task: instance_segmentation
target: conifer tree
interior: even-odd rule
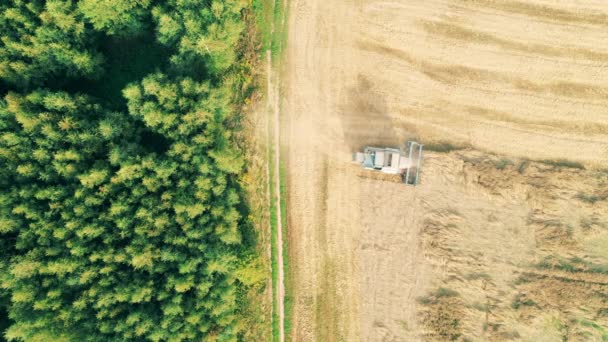
[[[89,47],[91,37],[85,25],[78,17],[72,0],[8,0],[0,6],[0,79],[18,86],[39,85],[47,78],[61,75],[93,77],[100,72],[101,56]]]
[[[83,16],[90,22],[96,30],[105,32],[111,35],[117,35],[121,36],[132,35],[139,33],[144,29],[145,21],[145,16],[150,13],[146,9],[151,4],[151,0],[79,0],[78,7]]]
[[[0,261],[0,307],[7,307],[12,323],[5,335],[9,341],[235,341],[247,327],[239,313],[244,306],[243,292],[262,283],[264,272],[250,241],[243,237],[245,229],[238,178],[245,164],[239,150],[234,147],[231,123],[235,114],[229,85],[223,76],[234,62],[234,45],[241,28],[240,17],[241,1],[199,1],[185,0],[158,2],[153,11],[158,24],[158,40],[177,48],[173,61],[186,68],[193,57],[205,65],[214,77],[203,82],[169,72],[157,72],[124,88],[129,112],[109,111],[93,97],[77,93],[46,89],[49,84],[57,88],[53,78],[90,76],[98,71],[100,60],[91,26],[110,35],[135,35],[144,25],[154,4],[147,0],[118,1],[12,0],[0,4],[0,28],[4,34],[0,41],[0,79],[12,89],[0,99],[0,246],[4,254]]]
[[[241,280],[237,271],[243,267],[238,210],[239,196],[227,178],[228,172],[219,166],[209,151],[231,150],[224,142],[226,135],[221,129],[227,114],[223,95],[215,95],[208,85],[186,80],[174,84],[162,75],[157,74],[126,90],[134,117],[172,142],[164,154],[151,153],[142,148],[111,163],[105,159],[116,145],[124,144],[137,123],[133,121],[112,134],[98,134],[103,124],[115,116],[90,103],[86,97],[40,91],[25,96],[10,94],[2,107],[2,161],[7,167],[11,181],[3,190],[14,199],[3,207],[3,221],[12,222],[17,231],[16,252],[1,285],[11,291],[11,317],[17,322],[8,330],[8,337],[17,340],[32,340],[45,338],[88,341],[150,339],[183,341],[202,338],[212,331],[229,340],[239,334],[236,290],[249,280],[244,273]],[[207,135],[207,143],[190,147],[183,142]],[[160,121],[147,119],[149,112],[159,112]],[[237,157],[231,172],[238,172],[242,164]],[[168,90],[176,92],[180,97],[163,97]],[[164,117],[176,117],[166,122]],[[41,150],[35,155],[27,152]]]
[[[169,0],[155,7],[152,12],[157,23],[158,41],[171,46],[177,46],[180,53],[174,56],[173,62],[177,64],[188,62],[193,55],[204,58],[210,70],[214,73],[222,73],[234,63],[236,58],[235,47],[243,27],[241,19],[241,12],[246,5],[246,0],[215,0],[211,1],[185,0]]]

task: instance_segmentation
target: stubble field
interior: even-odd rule
[[[608,8],[600,1],[525,1],[459,0],[399,1],[295,0],[291,2],[283,110],[287,118],[289,236],[295,299],[292,338],[297,341],[357,341],[474,340],[584,341],[608,339],[608,173],[602,170],[608,161]],[[421,184],[415,188],[371,177],[350,163],[350,153],[366,144],[397,145],[410,138],[422,141],[431,149],[463,148],[449,152],[430,152],[425,155]]]

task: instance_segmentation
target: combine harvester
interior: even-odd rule
[[[353,154],[353,161],[359,164],[365,169],[378,171],[387,174],[396,175],[400,175],[403,183],[414,186],[418,184],[422,157],[422,151],[423,145],[413,141],[408,141],[406,150],[399,148],[382,148],[366,146],[362,152],[357,152]]]

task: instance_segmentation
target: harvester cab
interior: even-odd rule
[[[417,185],[419,180],[419,176],[422,158],[422,151],[423,145],[413,141],[408,141],[405,149],[401,148],[390,148],[386,147],[382,148],[369,146],[366,146],[362,152],[357,152],[353,154],[353,161],[361,165],[364,169],[373,170],[388,174],[396,174],[401,175],[402,181],[408,185]]]

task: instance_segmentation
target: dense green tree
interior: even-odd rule
[[[226,94],[190,80],[183,80],[174,85],[162,75],[154,75],[125,90],[131,112],[157,134],[165,135],[173,144],[164,156],[153,154],[143,157],[125,154],[112,158],[107,164],[97,161],[105,154],[113,154],[122,135],[134,127],[117,127],[114,114],[104,114],[99,107],[87,104],[86,98],[59,93],[37,92],[24,97],[13,94],[7,97],[3,112],[3,126],[12,128],[2,135],[4,157],[14,171],[14,181],[8,192],[20,192],[21,200],[13,202],[7,220],[23,220],[36,229],[24,231],[19,235],[18,248],[27,251],[27,256],[15,258],[10,272],[12,276],[3,285],[13,290],[13,305],[11,313],[18,323],[9,330],[9,336],[22,339],[47,338],[85,339],[89,336],[99,339],[106,335],[121,339],[160,336],[174,325],[184,326],[183,312],[199,313],[208,327],[228,338],[236,333],[236,291],[238,251],[233,246],[240,243],[239,215],[234,206],[239,202],[237,193],[229,187],[226,175],[240,171],[242,162],[237,152],[230,149],[224,123],[229,114]],[[151,322],[136,329],[118,323],[128,318],[127,311]],[[172,334],[174,340],[188,340],[200,335],[197,323],[182,334]],[[180,141],[192,138],[200,144],[189,146]],[[133,303],[154,303],[137,311]],[[52,332],[49,325],[70,328]],[[44,212],[46,208],[56,208],[56,216]],[[100,323],[89,321],[85,317],[97,317]],[[128,269],[121,273],[119,265],[128,265]],[[118,227],[120,234],[112,234],[112,227]],[[116,245],[124,246],[124,251],[113,250]],[[151,329],[158,326],[165,327],[161,332]],[[202,291],[196,290],[200,284],[206,284]],[[30,156],[26,151],[41,151]],[[194,297],[187,301],[182,298],[186,295]],[[32,306],[39,313],[32,316]],[[49,292],[58,293],[49,299]]]
[[[213,74],[213,80],[196,81],[179,73],[157,72],[123,89],[129,112],[108,111],[100,100],[74,91],[87,92],[76,77],[88,77],[98,72],[101,58],[96,52],[95,30],[111,35],[131,36],[152,25],[151,1],[129,1],[13,0],[0,4],[1,19],[0,79],[12,89],[0,98],[0,245],[4,254],[0,261],[0,307],[7,307],[12,323],[5,336],[12,341],[236,341],[247,326],[240,314],[248,287],[260,285],[265,273],[249,240],[244,237],[245,227],[238,178],[244,167],[242,155],[234,146],[231,126],[235,113],[227,72],[235,61],[234,45],[241,29],[240,17],[241,1],[199,1],[181,0],[162,2],[154,8],[159,40],[175,50],[173,61],[185,69],[194,58]],[[52,81],[67,77],[78,80],[66,91],[50,90],[43,87],[59,88],[65,83]],[[167,20],[177,21],[176,32],[168,32]]]
[[[241,17],[241,12],[248,2],[244,0],[217,0],[209,1],[187,0],[169,0],[154,8],[152,12],[157,23],[158,39],[164,44],[178,47],[180,53],[174,56],[173,62],[179,64],[188,62],[192,55],[205,58],[211,71],[215,73],[222,73],[234,63],[236,58],[235,47],[244,26]]]
[[[87,248],[82,244],[100,232],[99,218],[95,218],[95,206],[102,205],[104,201],[99,189],[84,200],[79,179],[93,170],[109,170],[99,161],[103,159],[114,142],[98,134],[100,122],[106,115],[98,105],[91,104],[85,96],[74,96],[61,92],[37,91],[26,96],[10,93],[0,107],[0,160],[5,170],[6,181],[2,185],[2,194],[5,198],[2,205],[1,219],[13,232],[17,232],[14,246],[16,252],[2,281],[2,287],[11,290],[10,314],[16,323],[9,329],[7,335],[9,339],[36,340],[73,340],[86,333],[94,333],[95,323],[83,320],[87,313],[77,310],[70,310],[65,302],[74,298],[80,291],[73,273],[84,268],[82,258]],[[80,323],[76,329],[63,329],[75,323]]]
[[[20,86],[35,85],[41,84],[48,77],[65,75],[73,77],[80,76],[93,77],[100,72],[102,57],[88,46],[91,38],[84,23],[77,17],[74,3],[69,0],[6,0],[0,7],[0,78],[6,82]]]
[[[240,214],[232,207],[238,203],[238,196],[233,189],[227,189],[229,175],[241,172],[243,165],[243,159],[229,143],[231,136],[226,124],[232,113],[229,94],[226,87],[212,87],[208,83],[198,83],[190,79],[172,81],[162,74],[154,74],[143,80],[140,85],[131,85],[124,90],[124,94],[128,101],[129,111],[133,116],[142,120],[148,128],[172,142],[167,154],[175,160],[175,164],[181,166],[180,173],[183,177],[187,166],[191,167],[192,178],[195,182],[190,189],[197,189],[194,193],[177,194],[172,198],[177,205],[174,209],[177,214],[185,213],[187,217],[194,218],[205,212],[209,212],[218,237],[225,243],[240,243],[240,237],[237,226]],[[214,203],[211,211],[205,208],[211,208],[206,202]]]
[[[145,17],[150,14],[146,9],[151,4],[151,0],[80,0],[78,3],[78,8],[85,18],[90,22],[96,30],[103,31],[111,35],[131,35],[143,31],[145,24]]]
[[[89,103],[86,97],[39,91],[26,96],[10,94],[2,107],[2,161],[12,173],[11,181],[3,190],[12,200],[4,206],[3,219],[11,227],[28,227],[19,231],[16,244],[18,255],[14,256],[1,287],[11,289],[11,317],[17,322],[8,331],[9,338],[27,340],[61,339],[87,341],[139,339],[185,341],[212,335],[224,340],[235,339],[242,326],[236,313],[239,284],[252,284],[241,246],[240,216],[235,206],[241,201],[228,176],[240,171],[243,164],[239,154],[230,148],[224,123],[229,113],[225,94],[188,79],[173,83],[158,73],[125,90],[134,120],[117,116]],[[129,147],[127,138],[136,128],[138,118],[147,128],[167,138],[171,145],[165,153],[146,152],[144,147]],[[189,138],[198,144],[186,144]]]

